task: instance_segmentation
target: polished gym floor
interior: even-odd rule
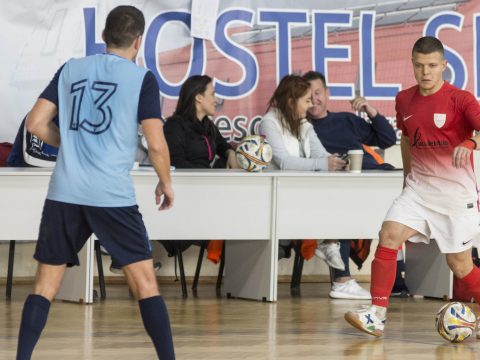
[[[288,284],[280,284],[277,304],[216,297],[214,285],[200,283],[197,297],[182,298],[179,284],[162,285],[162,292],[169,308],[176,350],[177,359],[328,359],[421,360],[425,359],[464,360],[480,359],[480,340],[470,339],[461,344],[451,344],[442,339],[434,330],[434,315],[444,302],[439,300],[416,297],[392,300],[386,332],[383,338],[377,339],[359,332],[349,326],[343,319],[344,312],[365,302],[360,301],[332,300],[328,298],[329,283],[312,283],[302,284],[301,296],[291,297]],[[34,360],[70,359],[107,359],[124,360],[157,359],[152,346],[142,326],[136,301],[130,298],[126,285],[108,285],[106,301],[97,301],[91,305],[82,305],[57,301],[53,303],[47,325],[33,355]],[[14,359],[19,321],[24,300],[31,286],[15,284],[11,301],[0,300],[0,359]]]

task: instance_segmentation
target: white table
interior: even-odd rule
[[[286,172],[278,175],[277,182],[277,204],[276,235],[277,239],[378,239],[378,233],[385,215],[393,200],[401,193],[403,182],[403,172],[371,172],[367,171],[359,174],[347,173],[323,173],[307,174]],[[436,298],[452,298],[453,275],[446,262],[445,255],[441,254],[433,239],[431,244],[415,243],[407,242],[405,254],[406,268],[406,283],[411,293]]]
[[[274,235],[275,205],[275,178],[274,173],[253,174],[238,170],[234,171],[209,169],[203,170],[177,170],[172,173],[176,197],[174,206],[171,210],[159,213],[155,205],[153,192],[157,183],[157,178],[151,170],[141,168],[137,171],[132,172],[139,206],[144,218],[145,224],[151,240],[197,240],[220,239],[228,240],[225,249],[225,292],[233,297],[272,301],[276,301],[277,269],[277,249]]]
[[[0,217],[1,221],[0,232],[0,240],[31,241],[37,240],[42,210],[47,191],[51,170],[31,168],[0,168]],[[58,299],[88,303],[93,302],[93,242],[89,240],[78,256],[83,266],[67,269],[62,286],[57,296]]]
[[[226,246],[225,291],[233,297],[271,301],[277,301],[277,256],[279,239],[331,239],[376,238],[385,214],[393,199],[400,194],[403,180],[402,172],[385,172],[369,171],[361,173],[268,171],[256,174],[238,170],[177,170],[172,173],[176,198],[175,207],[169,211],[159,212],[154,202],[154,189],[157,182],[156,174],[150,169],[141,168],[132,172],[139,206],[151,240],[197,240],[220,239],[228,240]],[[51,171],[42,169],[24,168],[0,168],[0,198],[6,206],[0,207],[0,216],[2,223],[0,230],[0,240],[36,240],[42,208]],[[71,300],[82,300],[87,303],[92,302],[93,286],[93,241],[88,241],[81,258],[82,266],[68,270],[58,298]],[[410,281],[409,286],[416,288]]]
[[[132,173],[137,195],[137,202],[143,215],[150,240],[224,239],[229,240],[226,250],[225,281],[225,291],[233,297],[272,301],[276,300],[277,258],[273,223],[275,215],[274,196],[275,177],[273,173],[253,174],[242,171],[211,170],[203,171],[177,171],[173,173],[176,202],[173,209],[163,212],[158,211],[154,201],[154,190],[157,183],[157,175],[151,170],[142,168]],[[51,170],[30,168],[0,168],[0,198],[3,204],[10,205],[0,207],[0,216],[2,223],[0,230],[0,240],[13,240],[24,241],[37,239],[42,208],[46,194]],[[93,241],[88,241],[80,257],[81,265],[67,270],[66,277],[57,298],[88,303],[93,302],[93,268],[94,264]]]
[[[276,235],[278,239],[377,239],[381,224],[388,209],[394,198],[401,194],[403,178],[402,172],[394,171],[389,172],[367,171],[362,173],[324,172],[305,173],[293,172],[283,172],[278,175],[277,186],[277,220]]]

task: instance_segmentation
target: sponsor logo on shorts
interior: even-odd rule
[[[462,242],[462,245],[466,245],[472,241],[473,239],[468,240],[470,241]]]
[[[467,209],[473,208],[474,206],[474,204],[472,203],[468,203],[467,205]]]

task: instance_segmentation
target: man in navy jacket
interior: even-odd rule
[[[328,112],[329,93],[324,75],[315,71],[309,71],[302,76],[310,83],[312,92],[312,106],[308,114],[316,133],[323,145],[329,153],[345,154],[350,150],[364,149],[362,169],[369,170],[375,169],[384,170],[394,170],[393,165],[386,163],[379,163],[371,153],[365,150],[364,145],[371,146],[377,146],[383,149],[393,146],[396,142],[396,133],[386,118],[382,115],[362,97],[357,97],[351,101],[352,109],[357,112],[362,111],[366,113],[369,119],[364,119],[350,112]],[[345,265],[345,270],[334,269],[334,282],[329,294],[332,298],[355,299],[370,299],[370,293],[362,288],[351,278],[349,270],[350,241],[333,241],[327,240],[319,244],[316,253],[320,258],[324,258],[323,254],[332,253],[333,248],[339,248],[340,254]],[[393,292],[408,294],[400,273],[403,269],[403,258],[399,262],[396,284]]]
[[[334,113],[327,110],[329,97],[329,93],[324,75],[315,71],[310,71],[302,76],[310,82],[312,91],[312,106],[309,111],[309,116],[311,120],[318,137],[328,152],[333,153],[344,154],[351,150],[363,149],[362,145],[377,146],[383,149],[393,146],[396,142],[396,135],[394,130],[386,118],[383,116],[362,97],[357,97],[351,101],[353,111],[364,111],[368,116],[368,121],[350,112],[342,112]],[[381,166],[368,151],[364,153],[362,169],[394,169],[390,164]]]

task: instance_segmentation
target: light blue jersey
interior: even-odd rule
[[[61,69],[58,79],[58,107],[61,142],[57,162],[50,183],[47,199],[76,204],[104,207],[122,207],[136,204],[133,183],[129,173],[133,165],[137,143],[139,98],[147,69],[139,67],[132,62],[116,55],[104,54],[69,60]]]

